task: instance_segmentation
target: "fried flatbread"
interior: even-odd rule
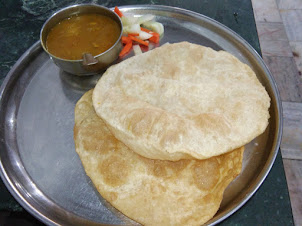
[[[91,179],[99,193],[117,209],[130,218],[144,225],[200,225],[211,219],[215,214],[219,208],[223,195],[224,190],[228,185],[241,171],[242,163],[243,147],[219,156],[204,160],[190,160],[170,161],[154,160],[145,158],[132,151],[121,142],[115,138],[106,126],[102,119],[97,116],[92,105],[92,91],[88,91],[78,102],[75,109],[75,118],[74,137],[76,150],[81,160],[87,174]]]
[[[182,159],[205,159],[231,151],[246,144],[264,131],[268,124],[270,99],[265,89],[258,80],[251,68],[230,54],[224,51],[214,51],[213,49],[190,43],[183,42],[174,44],[168,44],[140,55],[132,57],[120,63],[109,68],[98,82],[93,93],[93,104],[97,114],[103,119],[112,133],[132,150],[145,157],[155,159],[176,161]]]

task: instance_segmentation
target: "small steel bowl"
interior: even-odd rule
[[[101,71],[105,69],[117,59],[120,52],[122,48],[121,39],[123,27],[122,23],[119,17],[116,13],[109,9],[105,7],[99,5],[91,4],[77,4],[62,9],[53,14],[44,24],[41,30],[40,34],[40,38],[41,44],[46,53],[50,56],[54,63],[63,70],[69,73],[81,76],[88,75],[96,74]],[[117,22],[120,27],[121,32],[119,38],[112,47],[98,55],[94,56],[90,55],[84,56],[84,60],[69,60],[60,58],[48,52],[46,45],[47,36],[50,31],[55,25],[61,21],[74,15],[84,14],[85,13],[95,13],[107,16],[111,18]]]

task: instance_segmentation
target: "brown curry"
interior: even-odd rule
[[[52,29],[49,33],[46,42],[46,46],[49,52],[53,55],[60,58],[71,60],[77,60],[82,59],[83,53],[90,53],[94,56],[98,55],[104,52],[114,45],[120,36],[121,30],[117,22],[107,16],[102,15],[98,14],[79,14],[81,15],[76,15],[69,18],[65,19],[56,25]]]

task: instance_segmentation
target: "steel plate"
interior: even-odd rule
[[[94,224],[130,224],[135,223],[125,217],[109,205],[98,193],[85,173],[80,160],[76,153],[73,139],[74,109],[77,100],[89,89],[93,87],[100,76],[79,77],[68,74],[62,71],[53,63],[42,49],[38,41],[19,59],[7,76],[1,88],[0,112],[1,177],[12,194],[24,208],[43,222],[50,225],[63,224],[81,225]],[[271,168],[279,148],[281,138],[282,124],[280,98],[274,80],[261,58],[251,46],[238,35],[223,25],[205,16],[182,9],[164,6],[145,6],[132,6],[120,7],[124,12],[139,15],[148,13],[156,15],[157,20],[165,25],[165,34],[160,43],[186,41],[211,47],[217,50],[223,49],[238,57],[241,61],[251,66],[271,97],[270,118],[269,125],[265,132],[247,145],[243,162],[243,173],[226,189],[221,207],[209,224],[216,224],[229,216],[241,207],[255,192],[264,180]]]

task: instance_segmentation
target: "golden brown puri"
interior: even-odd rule
[[[91,179],[99,193],[117,209],[130,218],[144,225],[200,225],[211,219],[215,214],[219,208],[223,195],[224,190],[233,179],[240,173],[242,163],[243,147],[219,156],[204,160],[189,160],[167,161],[148,159],[141,156],[132,151],[115,137],[106,126],[102,119],[97,116],[92,105],[92,91],[88,91],[78,102],[75,109],[75,117],[74,138],[77,152],[82,162],[87,174]]]
[[[174,44],[168,44],[145,53],[139,56],[135,56],[109,68],[98,82],[93,93],[93,104],[97,114],[102,118],[115,137],[127,145],[130,149],[147,158],[176,161],[182,159],[205,159],[231,151],[244,145],[262,133],[268,125],[270,99],[265,89],[258,80],[251,68],[230,54],[224,51],[214,51],[213,49],[190,43],[183,42]]]

